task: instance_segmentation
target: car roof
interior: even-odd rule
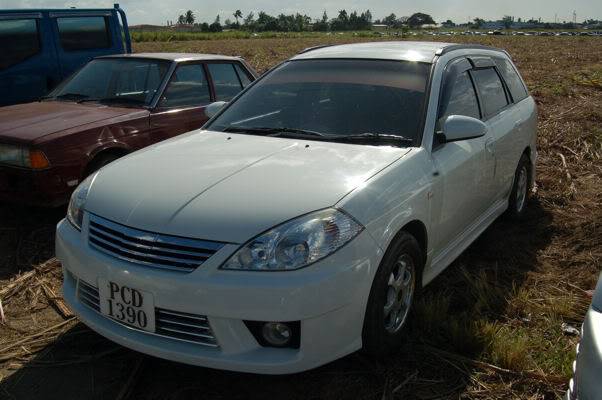
[[[360,59],[373,59],[407,61],[412,61],[432,63],[436,56],[442,55],[446,52],[459,49],[480,49],[485,50],[504,51],[497,48],[475,44],[462,44],[439,42],[417,41],[386,41],[382,42],[371,42],[326,46],[318,46],[313,48],[309,48],[294,56],[292,60],[337,58]]]
[[[241,58],[237,57],[214,54],[186,53],[135,53],[131,54],[121,54],[96,57],[98,58],[134,58],[157,59],[177,62],[190,61],[200,61],[223,60],[238,60]]]

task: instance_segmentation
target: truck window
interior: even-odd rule
[[[0,20],[0,43],[2,43],[2,57],[0,57],[0,69],[5,69],[18,63],[40,52],[40,46],[37,19],[10,19],[8,20]]]
[[[93,17],[69,17],[57,18],[57,22],[59,31],[59,35],[62,48],[67,51],[71,51],[104,48],[109,48],[111,45],[111,41],[108,26],[108,22],[106,18],[101,16]]]

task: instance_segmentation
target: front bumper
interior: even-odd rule
[[[119,260],[91,248],[87,241],[87,217],[81,233],[64,220],[57,227],[56,252],[65,270],[64,298],[83,322],[98,333],[126,347],[155,356],[179,362],[207,367],[254,373],[277,374],[295,373],[316,367],[360,349],[364,314],[371,284],[382,254],[370,235],[365,231],[330,257],[301,270],[282,272],[223,271],[218,268],[239,246],[226,245],[192,273],[183,273],[160,270]],[[80,302],[76,294],[76,282],[72,276],[93,284],[100,278],[115,280],[127,285],[153,294],[155,307],[206,316],[219,346],[214,348],[139,331],[108,319]],[[260,346],[244,323],[243,321],[301,321],[300,348],[272,348]]]
[[[47,207],[53,207],[63,205],[68,201],[71,190],[61,177],[61,174],[54,167],[46,170],[34,170],[0,165],[0,201],[36,206]]]
[[[602,382],[601,378],[602,364],[602,313],[591,307],[585,318],[582,328],[582,333],[580,342],[577,348],[577,355],[573,367],[574,376],[570,381],[566,397],[569,400],[593,400],[602,399]]]

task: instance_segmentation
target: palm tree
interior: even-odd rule
[[[237,26],[238,24],[238,19],[243,17],[241,10],[237,9],[234,13],[233,15],[236,20]]]
[[[193,24],[195,20],[195,17],[192,11],[190,10],[188,10],[185,15],[185,20],[187,24]]]

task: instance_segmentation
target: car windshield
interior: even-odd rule
[[[170,65],[168,61],[145,59],[132,59],[107,58],[92,60],[69,79],[59,86],[47,97],[58,100],[77,101],[92,101],[117,103],[121,105],[148,106],[152,100],[160,86]]]
[[[365,139],[404,137],[406,145],[420,137],[426,85],[430,68],[428,64],[414,62],[373,60],[323,59],[290,61],[281,65],[259,81],[233,103],[207,127],[212,130],[284,136],[302,135],[307,138],[316,140]]]

